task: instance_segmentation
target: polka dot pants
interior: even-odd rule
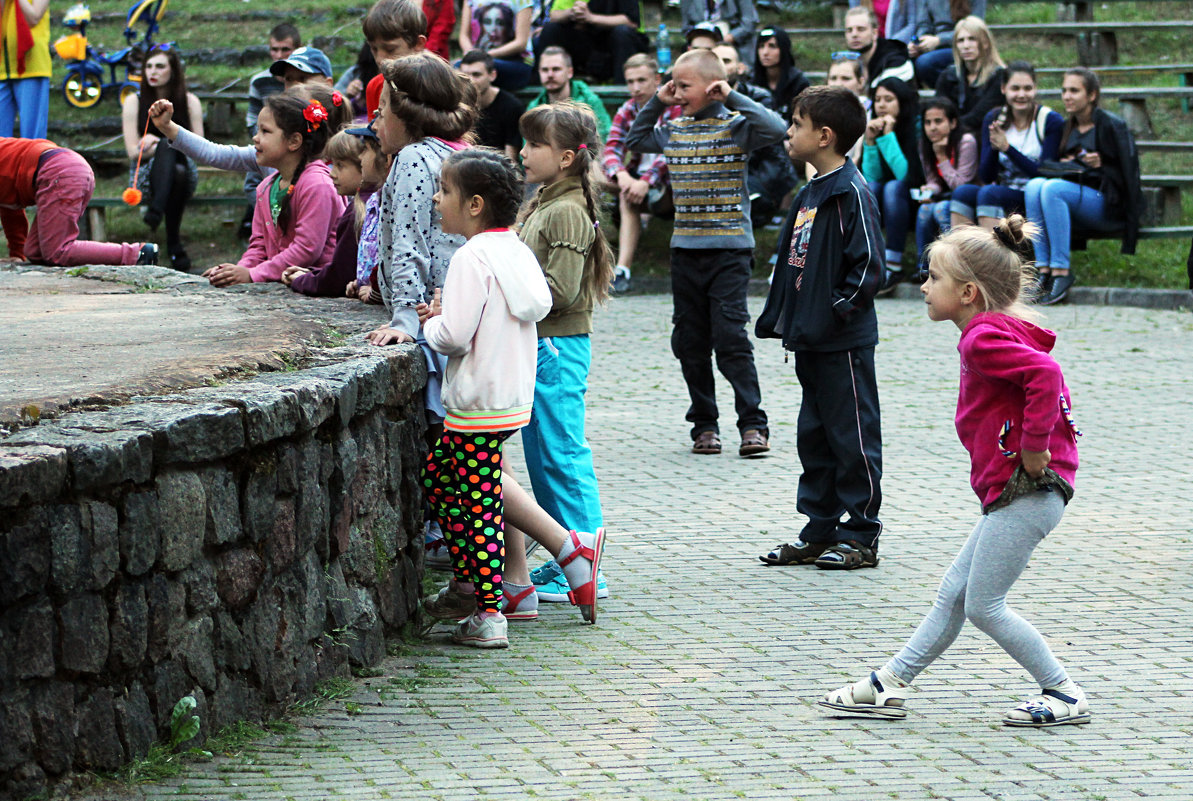
[[[454,580],[473,583],[479,610],[484,611],[500,611],[505,556],[501,475],[502,446],[513,431],[469,433],[446,430],[427,456],[421,475],[424,490],[443,532],[451,554]]]

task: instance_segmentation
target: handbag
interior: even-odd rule
[[[1075,179],[1085,174],[1086,170],[1085,166],[1075,161],[1042,160],[1038,167],[1038,171],[1041,176],[1048,178],[1064,178]]]

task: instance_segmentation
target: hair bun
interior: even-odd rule
[[[1020,214],[1013,214],[1004,218],[994,226],[993,232],[1000,242],[1008,248],[1017,251],[1023,248],[1030,233],[1026,219]]]

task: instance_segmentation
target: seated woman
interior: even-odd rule
[[[1085,67],[1066,70],[1062,86],[1062,97],[1067,115],[1058,150],[1061,162],[1072,166],[1073,172],[1061,178],[1033,178],[1024,189],[1028,219],[1040,227],[1040,234],[1035,245],[1037,266],[1040,276],[1040,304],[1049,305],[1063,301],[1074,283],[1070,268],[1070,249],[1074,223],[1083,232],[1122,230],[1122,254],[1133,254],[1138,236],[1141,192],[1138,154],[1133,137],[1122,119],[1098,106],[1100,83],[1095,73]]]
[[[1037,90],[1034,69],[1026,61],[1014,61],[1006,69],[1003,90],[1007,100],[1007,106],[987,112],[981,131],[981,158],[977,175],[983,185],[968,183],[954,190],[950,208],[952,225],[976,223],[992,231],[999,220],[1015,212],[1026,213],[1024,189],[1030,179],[1039,176],[1040,162],[1056,160],[1064,121],[1061,115],[1036,102]]]
[[[959,109],[961,125],[966,130],[976,132],[985,116],[989,111],[1005,102],[1001,89],[1004,79],[1002,72],[1004,65],[988,28],[981,18],[971,15],[956,23],[953,39],[953,65],[941,72],[935,86],[936,94],[953,100]]]
[[[354,65],[345,71],[335,85],[335,89],[339,91],[351,101],[353,121],[362,125],[367,123],[368,117],[365,88],[374,77],[380,72],[370,46],[366,43],[361,47]]]
[[[810,86],[810,82],[799,68],[795,67],[790,38],[784,29],[776,27],[768,27],[759,32],[757,41],[753,72],[753,84],[769,91],[772,97],[769,107],[790,123],[792,102],[799,93]]]
[[[171,267],[187,272],[192,264],[183,247],[180,234],[181,222],[187,202],[194,193],[198,176],[196,164],[174,149],[167,147],[157,148],[163,134],[151,122],[146,128],[150,106],[158,99],[169,100],[173,105],[178,123],[203,136],[202,106],[197,97],[188,91],[184,71],[176,47],[168,43],[153,46],[146,55],[140,94],[125,99],[122,110],[123,137],[130,164],[130,182],[133,178],[139,154],[141,162],[137,183],[146,200],[142,218],[151,230],[156,230],[164,218],[166,225],[167,246]]]
[[[501,89],[513,92],[527,85],[532,77],[532,62],[529,47],[531,19],[534,12],[532,0],[467,0],[462,5],[458,41],[462,54],[478,49],[486,52],[494,58],[497,74],[494,84]]]
[[[874,87],[871,93],[873,117],[867,126],[863,139],[862,172],[878,205],[883,221],[886,249],[886,273],[879,294],[892,291],[895,285],[903,280],[902,256],[911,222],[911,207],[910,186],[920,187],[924,180],[917,147],[917,127],[919,123],[918,92],[912,87],[898,78],[887,78]]]
[[[941,73],[953,62],[952,47],[956,22],[970,15],[984,19],[986,11],[986,0],[897,0],[892,3],[892,14],[888,18],[887,37],[907,41],[909,55],[914,61],[916,77],[921,86],[934,88]]]
[[[923,133],[920,144],[920,157],[926,181],[919,189],[920,206],[916,222],[917,261],[922,275],[926,267],[924,256],[927,246],[941,234],[950,230],[950,195],[961,186],[975,178],[978,162],[978,146],[973,134],[960,130],[957,108],[950,99],[938,97],[930,100],[923,106],[922,121]]]

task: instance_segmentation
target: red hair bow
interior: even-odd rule
[[[332,101],[334,106],[338,107],[342,106],[343,102],[343,96],[338,90],[332,91]]]
[[[303,116],[308,122],[308,132],[314,132],[318,127],[329,119],[329,115],[326,109],[319,101],[312,99],[303,111]]]

